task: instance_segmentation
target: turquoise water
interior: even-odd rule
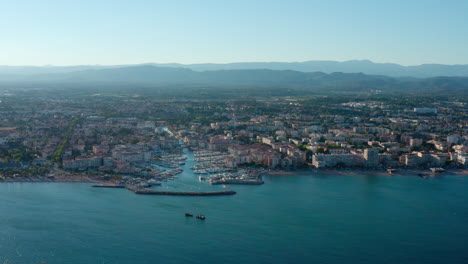
[[[440,176],[425,180],[415,176],[332,176],[306,175],[301,176],[273,176],[264,178],[266,184],[259,186],[231,186],[238,193],[233,196],[204,197],[140,196],[126,190],[91,188],[90,184],[72,183],[0,183],[0,263],[80,263],[137,263],[370,263],[468,263],[468,176]],[[175,181],[165,183],[160,189],[197,190],[223,189],[223,186],[212,186],[198,180],[187,168],[192,165],[188,161],[184,173]],[[184,217],[185,211],[208,216],[205,221]]]

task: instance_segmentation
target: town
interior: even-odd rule
[[[468,107],[464,98],[441,98],[382,95],[374,90],[365,95],[321,95],[302,97],[291,97],[204,99],[170,99],[158,100],[157,96],[101,94],[64,94],[41,91],[19,92],[3,91],[0,104],[0,172],[2,181],[41,180],[79,180],[76,175],[143,185],[147,187],[178,176],[186,158],[183,154],[184,147],[194,153],[197,164],[191,169],[203,179],[209,176],[212,183],[258,183],[260,173],[280,171],[359,169],[392,172],[409,169],[437,172],[448,170],[466,169],[468,162]]]

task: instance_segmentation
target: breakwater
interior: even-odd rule
[[[136,194],[151,195],[162,195],[183,196],[213,196],[228,195],[232,195],[236,194],[236,192],[231,190],[225,191],[219,191],[199,192],[191,192],[171,191],[158,191],[147,189],[133,189],[135,190],[131,190]]]
[[[123,185],[92,185],[92,187],[101,188],[125,188],[125,186]]]
[[[215,196],[228,195],[232,195],[236,194],[236,192],[231,190],[221,191],[194,192],[172,191],[159,191],[146,188],[137,187],[133,185],[119,185],[106,184],[102,185],[92,185],[92,187],[101,188],[125,188],[135,193],[135,194],[152,195],[161,195],[184,196]]]

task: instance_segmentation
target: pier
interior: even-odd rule
[[[184,196],[215,196],[228,195],[232,195],[236,194],[236,192],[231,190],[223,191],[219,191],[199,192],[191,192],[171,191],[158,191],[147,189],[134,189],[130,191],[132,191],[136,194],[151,195],[163,195]]]
[[[249,185],[259,185],[264,184],[263,180],[251,180],[233,179],[223,179],[219,180],[213,180],[209,182],[213,185],[228,184]]]
[[[125,186],[123,185],[116,185],[106,184],[102,185],[98,184],[99,185],[92,185],[92,187],[101,188],[125,188]]]
[[[92,187],[101,188],[125,188],[131,191],[136,194],[151,195],[161,195],[184,196],[214,196],[229,195],[233,195],[237,193],[231,190],[221,191],[194,192],[172,191],[159,191],[146,188],[143,188],[132,185],[113,185],[111,184],[101,185],[92,185]]]

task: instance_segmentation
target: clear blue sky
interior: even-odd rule
[[[90,1],[48,0],[0,0],[0,65],[29,65],[130,64],[153,62],[201,63],[208,62],[220,63],[246,61],[288,61],[368,59],[378,62],[391,62],[409,65],[425,63],[468,64],[468,1],[396,0],[344,0],[340,1],[288,0],[214,0],[120,1],[94,0]]]

